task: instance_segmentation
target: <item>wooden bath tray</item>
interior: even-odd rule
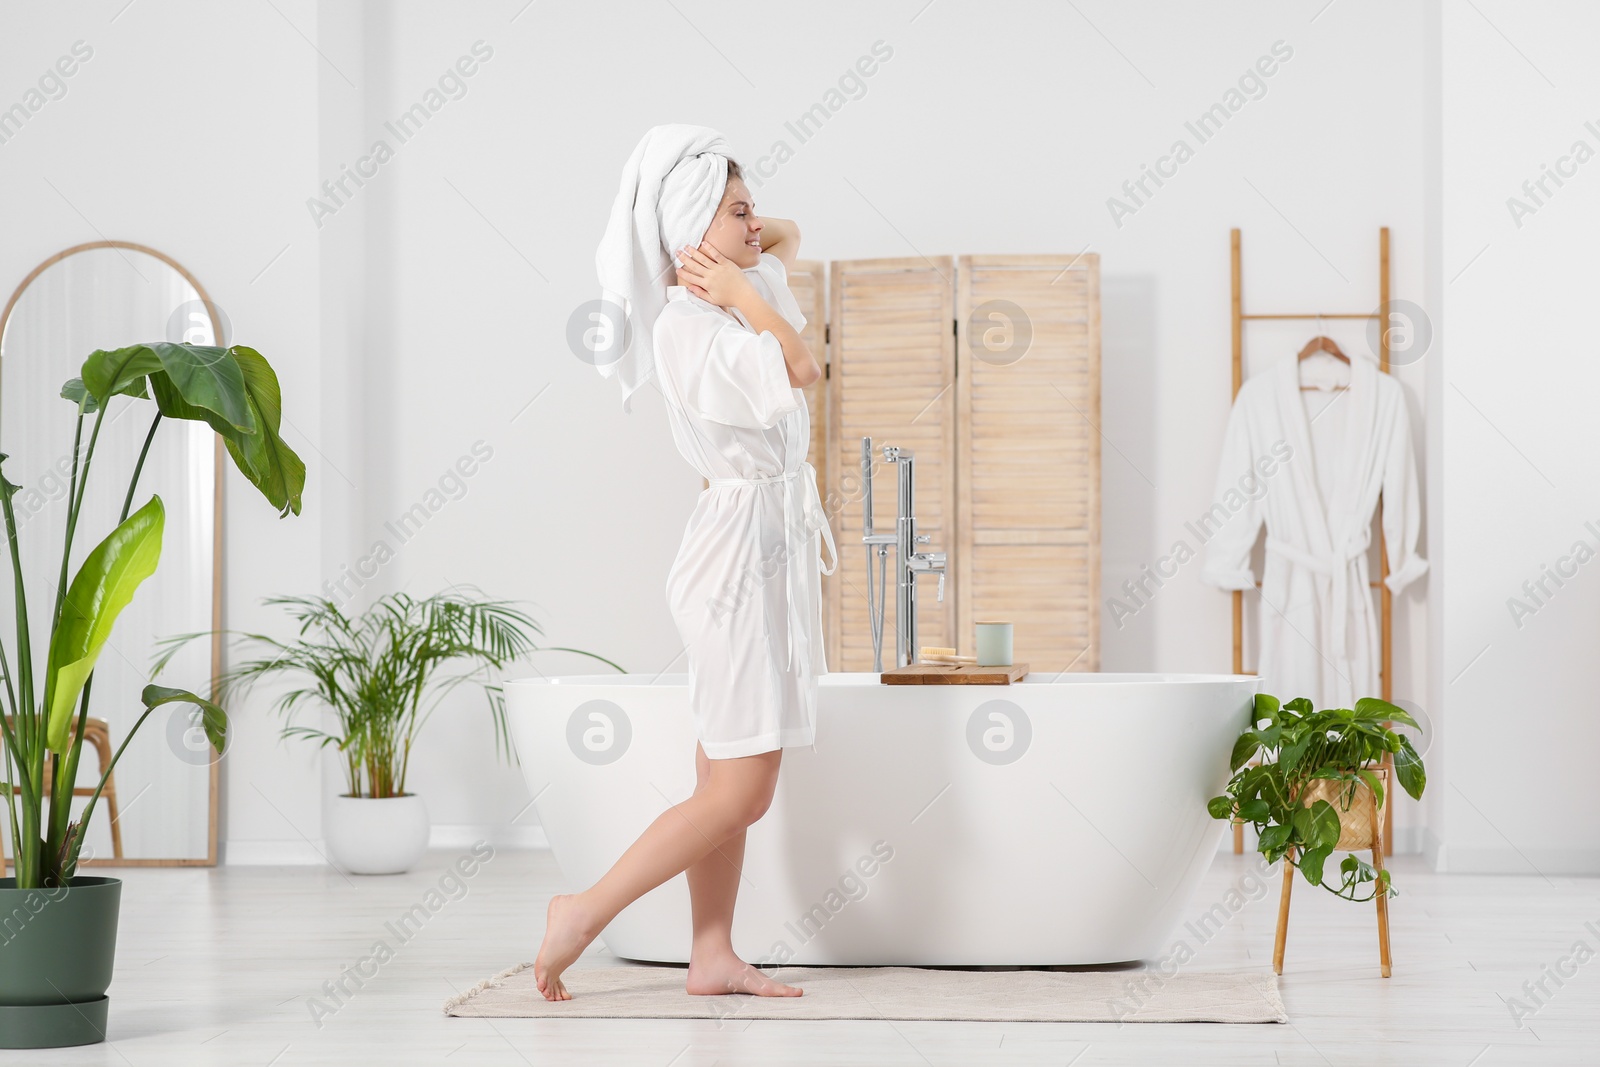
[[[965,684],[1008,685],[1025,677],[1029,670],[1026,662],[1007,666],[987,666],[932,664],[916,664],[884,671],[881,675],[881,683],[892,685],[952,685]]]

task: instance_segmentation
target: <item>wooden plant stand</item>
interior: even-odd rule
[[[1368,768],[1378,777],[1383,787],[1384,804],[1372,804],[1365,826],[1342,821],[1342,833],[1336,849],[1343,851],[1354,851],[1371,848],[1373,868],[1382,873],[1384,867],[1383,808],[1387,808],[1391,790],[1391,775],[1389,765]],[[1273,959],[1273,969],[1276,974],[1282,975],[1292,888],[1295,880],[1296,869],[1292,862],[1293,848],[1285,859]],[[1375,893],[1381,977],[1391,977],[1391,962],[1387,892]]]

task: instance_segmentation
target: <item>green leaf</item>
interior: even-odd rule
[[[1356,716],[1378,722],[1390,721],[1420,729],[1412,716],[1405,710],[1389,702],[1373,697],[1364,697],[1356,700]]]
[[[1314,735],[1307,733],[1299,736],[1294,740],[1285,742],[1279,751],[1278,762],[1279,766],[1287,772],[1296,769],[1302,756],[1314,739]]]
[[[1207,804],[1207,811],[1213,819],[1230,819],[1233,813],[1234,803],[1230,796],[1218,796],[1210,799]]]
[[[1419,799],[1425,787],[1426,779],[1425,769],[1409,738],[1401,735],[1399,749],[1395,752],[1394,763],[1396,776],[1403,789],[1414,799]]]
[[[1250,799],[1239,805],[1239,816],[1241,820],[1253,823],[1258,823],[1266,821],[1270,814],[1269,806],[1265,800],[1259,799]]]
[[[1287,845],[1291,829],[1289,825],[1272,825],[1261,832],[1258,842],[1258,848],[1263,851],[1281,849]]]
[[[248,402],[257,424],[256,432],[246,435],[224,435],[225,444],[238,467],[279,511],[280,517],[289,513],[300,514],[306,468],[304,462],[279,436],[281,416],[281,395],[277,377],[266,360],[253,350],[242,346],[236,346],[231,350],[243,374]]]
[[[1312,885],[1321,885],[1322,881],[1324,864],[1331,851],[1329,847],[1318,847],[1310,849],[1303,853],[1299,861],[1298,865],[1306,878]]]
[[[302,459],[280,438],[281,396],[278,379],[267,361],[255,350],[241,346],[226,348],[166,342],[153,342],[110,351],[97,351],[83,364],[82,377],[87,392],[102,403],[120,393],[146,398],[147,379],[164,417],[207,422],[222,438],[237,467],[283,515],[300,512],[306,470]]]
[[[74,403],[84,413],[93,413],[98,409],[99,405],[95,397],[89,393],[81,378],[76,377],[68,380],[63,386],[59,396]]]
[[[160,342],[149,345],[159,357],[167,379],[187,405],[214,413],[239,432],[252,433],[257,431],[258,425],[249,401],[245,375],[236,351],[221,347]]]
[[[1283,708],[1302,716],[1311,715],[1314,711],[1313,706],[1309,698],[1303,697],[1297,697],[1283,704]]]
[[[1299,841],[1308,848],[1316,846],[1316,824],[1312,811],[1308,808],[1301,807],[1295,809],[1292,815],[1291,822],[1294,834]]]
[[[170,417],[196,418],[199,411],[212,412],[236,432],[252,433],[257,429],[253,413],[247,403],[244,376],[230,349],[162,341],[135,345],[111,351],[96,351],[84,363],[81,377],[88,391],[103,404],[113,395],[123,393],[146,398],[145,381],[169,387],[161,411]],[[173,395],[181,397],[189,413],[179,415],[170,410]]]
[[[160,373],[163,369],[160,357],[150,345],[141,344],[114,350],[97,350],[88,357],[82,366],[81,378],[88,392],[103,406],[113,395],[128,395],[140,398],[148,398],[144,381],[149,374]]]
[[[1252,725],[1257,725],[1264,720],[1271,722],[1275,721],[1280,708],[1280,703],[1276,697],[1266,693],[1259,693],[1254,696],[1253,717]]]
[[[1230,758],[1230,771],[1236,771],[1253,757],[1260,746],[1260,738],[1256,732],[1247,730],[1239,736],[1234,745]]]
[[[1296,837],[1306,849],[1331,848],[1335,846],[1341,833],[1337,811],[1325,800],[1318,800],[1309,806],[1294,809],[1291,821]]]
[[[140,583],[153,574],[159,562],[165,511],[158,495],[123,522],[89,553],[71,582],[50,644],[47,685],[50,695],[46,736],[47,749],[60,754],[68,751],[73,707],[120,613],[127,606]]]
[[[202,710],[202,725],[213,748],[220,756],[224,752],[228,722],[226,712],[218,705],[189,691],[150,684],[142,690],[141,699],[146,708],[152,708],[169,703],[182,702],[194,704]]]
[[[1340,820],[1337,812],[1331,804],[1323,800],[1318,800],[1311,807],[1313,834],[1308,843],[1314,848],[1331,850],[1338,842],[1341,832]]]
[[[153,392],[164,417],[206,422],[223,438],[256,433],[259,426],[246,394],[246,381],[233,350],[202,346],[171,346],[163,362],[164,372],[150,377]]]
[[[1357,773],[1372,791],[1375,803],[1381,807],[1384,802],[1384,789],[1381,781],[1377,775],[1370,770],[1358,769]]]

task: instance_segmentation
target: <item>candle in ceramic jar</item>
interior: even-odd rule
[[[1005,621],[978,621],[976,625],[976,661],[978,666],[1007,666],[1013,663],[1013,623]]]

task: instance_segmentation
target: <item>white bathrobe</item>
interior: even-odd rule
[[[820,533],[834,556],[834,546],[809,461],[809,414],[802,390],[790,386],[781,344],[771,332],[756,333],[737,309],[724,309],[674,285],[653,329],[654,359],[677,449],[709,482],[691,514],[666,585],[668,602],[688,654],[690,701],[700,742],[709,758],[735,758],[789,746],[814,745],[817,677],[825,673],[817,538]],[[782,260],[763,252],[757,265],[744,271],[765,299],[798,331],[807,323],[788,287]]]
[[[1403,387],[1368,358],[1354,356],[1348,369],[1321,355],[1305,364],[1308,385],[1332,365],[1349,379],[1347,392],[1301,392],[1301,364],[1293,353],[1243,384],[1229,416],[1212,509],[1190,527],[1208,538],[1204,580],[1225,589],[1253,589],[1250,556],[1262,524],[1266,527],[1265,562],[1261,588],[1259,662],[1264,691],[1284,699],[1308,696],[1318,708],[1352,707],[1358,697],[1380,695],[1378,621],[1367,561],[1373,513],[1382,492],[1382,525],[1390,571],[1385,583],[1396,594],[1425,572],[1428,563],[1417,554],[1422,514]]]

